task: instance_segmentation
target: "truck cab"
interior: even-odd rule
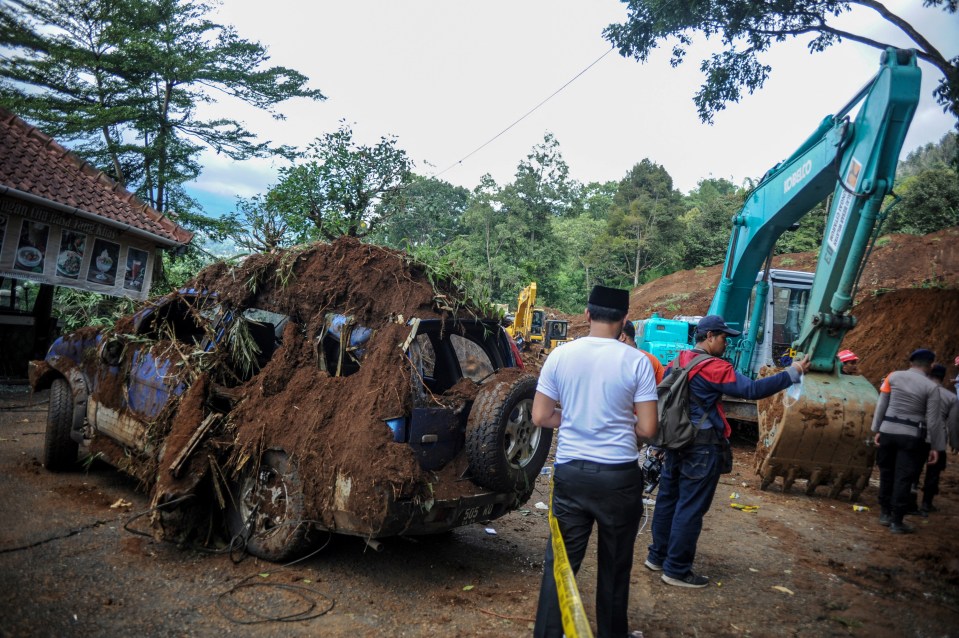
[[[683,318],[671,319],[660,317],[657,313],[653,313],[649,319],[634,321],[637,347],[656,356],[664,366],[668,366],[680,351],[688,349],[692,340],[691,332],[695,330],[695,322],[691,324]]]

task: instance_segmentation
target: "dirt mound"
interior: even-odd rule
[[[959,226],[923,236],[891,235],[880,238],[868,261],[860,281],[853,312],[859,321],[858,327],[849,332],[843,344],[860,355],[862,373],[874,383],[890,371],[906,366],[905,358],[911,350],[921,346],[933,349],[948,366],[948,376],[954,378],[957,372],[951,362],[959,352],[959,346],[953,326],[957,311],[959,280]],[[630,298],[630,318],[635,319],[648,317],[653,313],[669,318],[679,315],[702,315],[706,313],[721,276],[722,264],[705,268],[676,272],[648,283],[632,291]],[[814,271],[818,256],[816,252],[777,255],[773,260],[774,267],[795,270]],[[571,335],[581,336],[588,331],[584,319],[571,317]]]
[[[959,350],[959,333],[956,329],[956,319],[959,315],[959,289],[909,288],[893,291],[866,299],[855,307],[854,314],[859,320],[857,327],[846,335],[843,346],[856,352],[860,358],[859,372],[876,386],[888,372],[906,367],[908,354],[918,348],[929,348],[936,352],[941,363],[948,364],[948,378],[954,379],[957,372],[952,363]]]
[[[877,292],[919,286],[959,287],[959,226],[923,236],[905,235],[891,235],[881,238],[869,258],[861,280],[856,300],[861,302]],[[668,318],[678,315],[702,315],[706,313],[721,277],[722,264],[710,267],[676,272],[650,282],[632,291],[630,298],[630,316],[634,318],[648,317],[654,312]],[[773,267],[778,268],[813,272],[819,255],[814,252],[779,255],[773,258]]]
[[[220,299],[233,306],[257,305],[275,307],[278,311],[288,313],[297,324],[307,326],[325,319],[318,309],[329,309],[354,315],[361,325],[378,329],[398,315],[436,318],[454,311],[463,304],[453,284],[445,281],[432,282],[424,267],[402,252],[362,243],[354,239],[342,238],[331,244],[312,244],[305,247],[277,253],[252,255],[236,268],[222,261],[201,271],[191,286],[216,291]],[[464,312],[479,313],[480,309],[462,307]]]

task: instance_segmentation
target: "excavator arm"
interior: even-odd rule
[[[533,314],[537,293],[537,287],[536,282],[531,282],[529,285],[521,290],[518,296],[517,303],[517,307],[512,325],[507,328],[507,331],[513,339],[520,338],[524,340],[529,340],[533,319]]]
[[[821,484],[829,484],[834,498],[848,485],[855,500],[868,482],[876,450],[869,445],[869,429],[878,393],[863,377],[840,374],[836,357],[844,336],[857,322],[849,312],[870,244],[878,231],[883,200],[892,191],[896,167],[903,142],[918,103],[921,77],[914,50],[887,49],[882,55],[879,73],[836,114],[826,117],[814,133],[788,158],[765,175],[735,219],[721,280],[708,312],[722,315],[730,325],[746,332],[736,341],[731,342],[727,354],[739,372],[750,374],[753,353],[767,303],[772,252],[778,238],[831,193],[825,232],[799,335],[791,346],[801,355],[811,355],[811,372],[804,376],[801,397],[796,401],[779,395],[758,402],[759,436],[756,459],[763,489],[781,475],[785,492],[796,479],[805,478],[809,495]],[[756,283],[761,270],[764,278]]]
[[[788,158],[767,173],[734,220],[722,277],[708,312],[722,315],[729,325],[741,329],[746,323],[746,311],[753,288],[757,286],[757,300],[751,307],[758,313],[764,306],[769,283],[755,281],[765,262],[765,274],[777,239],[831,193],[832,195],[825,235],[801,332],[794,348],[811,355],[813,371],[832,372],[843,335],[856,324],[848,313],[869,242],[878,221],[881,203],[892,190],[899,153],[918,102],[921,76],[914,51],[889,49],[882,55],[880,72],[837,113],[826,117],[814,133]],[[761,321],[748,321],[748,330],[730,352],[737,369],[747,374]],[[854,121],[850,120],[850,112],[861,104]]]

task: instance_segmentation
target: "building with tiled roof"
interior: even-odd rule
[[[0,108],[0,281],[21,280],[56,286],[63,286],[143,300],[148,295],[153,273],[159,262],[158,250],[179,248],[190,242],[193,234],[146,204],[113,180],[13,113]]]
[[[138,199],[134,195],[48,136],[7,110],[0,108],[0,353],[0,378],[23,378],[28,360],[42,358],[57,326],[52,316],[55,287],[60,286],[141,300],[149,295],[152,277],[160,261],[159,250],[180,248],[192,240],[193,234]]]
[[[0,194],[52,207],[67,213],[136,235],[164,247],[172,247],[189,243],[193,233],[181,227],[140,200],[106,175],[66,149],[54,140],[7,110],[0,108]]]

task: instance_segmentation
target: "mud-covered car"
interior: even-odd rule
[[[78,467],[79,455],[101,459],[142,480],[156,509],[151,519],[155,537],[180,542],[216,539],[276,562],[304,553],[329,531],[371,538],[434,533],[501,516],[525,503],[550,450],[552,432],[533,427],[530,416],[536,377],[524,372],[517,348],[498,322],[461,299],[459,289],[400,253],[345,239],[277,254],[253,256],[237,267],[219,263],[201,272],[188,288],[151,301],[109,330],[84,329],[56,340],[45,359],[30,365],[33,389],[50,388],[48,423],[43,450],[44,466],[56,472]]]

